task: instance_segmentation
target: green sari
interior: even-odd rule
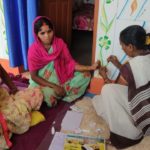
[[[52,61],[43,68],[38,71],[38,76],[39,76],[50,82],[58,85],[63,86],[66,92],[66,96],[64,97],[59,97],[55,92],[53,88],[48,87],[44,86],[40,86],[44,96],[44,100],[50,108],[51,107],[56,105],[58,100],[61,99],[64,101],[69,102],[71,102],[75,100],[84,94],[86,89],[89,84],[91,76],[91,75],[86,72],[74,72],[74,75],[72,79],[70,79],[62,85],[60,85],[59,80],[55,71],[54,64],[54,62]],[[40,85],[38,84],[30,78],[30,87],[35,87]],[[53,50],[52,47],[49,51],[50,54]]]

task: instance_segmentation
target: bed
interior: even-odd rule
[[[73,11],[73,29],[78,30],[80,30],[93,31],[94,19],[94,4],[87,3],[83,3],[79,8]]]

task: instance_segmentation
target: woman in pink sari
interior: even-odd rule
[[[75,61],[71,56],[67,47],[67,46],[62,39],[55,36],[54,33],[54,29],[53,25],[49,19],[47,17],[43,16],[38,16],[35,20],[33,24],[33,29],[35,41],[30,47],[28,53],[28,61],[29,69],[31,76],[30,83],[30,87],[40,86],[41,89],[44,95],[44,99],[48,106],[50,107],[56,105],[58,100],[61,99],[68,102],[71,102],[76,99],[83,95],[90,81],[91,76],[89,71],[95,70],[98,66],[98,63],[96,63],[91,66],[84,66],[77,63]]]

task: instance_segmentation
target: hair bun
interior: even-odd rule
[[[144,44],[149,45],[150,45],[150,35],[147,35],[146,38],[146,43]]]

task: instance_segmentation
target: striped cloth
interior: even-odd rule
[[[150,135],[150,70],[148,69],[150,65],[150,54],[143,56],[138,56],[130,60],[128,64],[124,65],[121,69],[121,73],[123,77],[127,80],[128,84],[128,98],[129,106],[132,116],[132,118],[134,121],[135,126],[143,131],[143,135],[146,136],[146,135]]]

